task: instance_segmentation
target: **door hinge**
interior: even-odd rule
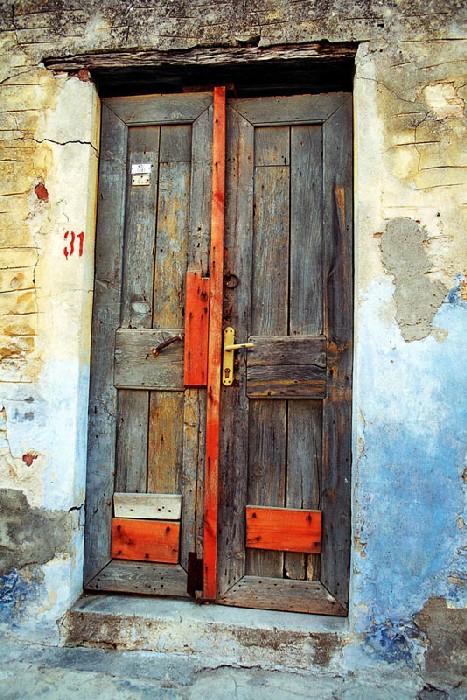
[[[187,591],[190,596],[196,597],[196,591],[203,591],[203,559],[198,559],[195,552],[189,552],[188,557],[188,564]]]

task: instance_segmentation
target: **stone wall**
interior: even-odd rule
[[[463,444],[465,436],[465,321],[467,297],[465,223],[465,70],[466,40],[461,28],[462,1],[447,0],[401,1],[341,0],[322,2],[278,0],[174,0],[145,3],[106,1],[27,0],[0,4],[0,256],[0,379],[1,383],[0,424],[0,577],[0,619],[9,633],[53,639],[57,620],[80,592],[88,382],[99,117],[98,93],[87,71],[110,54],[114,65],[138,51],[142,61],[147,53],[248,47],[260,53],[282,45],[301,47],[314,42],[358,42],[354,91],[355,125],[355,225],[356,299],[353,500],[354,541],[349,642],[344,653],[350,666],[359,656],[415,665],[425,657],[430,665],[440,644],[438,631],[455,618],[459,633],[440,661],[447,672],[459,675],[458,643],[465,620],[465,498],[467,475]],[[48,70],[51,60],[69,57],[73,72]]]

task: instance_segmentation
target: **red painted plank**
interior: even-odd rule
[[[132,519],[112,518],[112,558],[118,559],[157,562],[174,564],[178,563],[179,557],[180,523],[171,521],[156,521]]]
[[[246,506],[246,546],[251,548],[289,552],[317,554],[321,552],[321,511],[301,510],[282,508],[274,508],[255,506]]]
[[[186,278],[185,323],[184,354],[184,386],[189,387],[200,387],[207,386],[208,350],[209,316],[209,279],[203,278],[199,272],[188,272]]]
[[[225,126],[226,112],[225,87],[215,87],[214,92],[212,185],[210,262],[210,273],[209,346],[206,434],[206,452],[204,494],[204,514],[203,559],[204,563],[203,592],[205,600],[215,600],[217,592],[217,542],[218,496],[219,431],[220,423],[220,391],[222,352],[223,290],[224,255],[224,206],[225,184],[225,145],[226,141]]]

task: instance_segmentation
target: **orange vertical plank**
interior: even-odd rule
[[[209,279],[203,278],[199,272],[188,272],[186,278],[185,321],[184,356],[184,386],[189,387],[202,387],[207,385],[209,317]]]
[[[206,432],[206,452],[204,494],[204,550],[203,595],[206,600],[215,600],[217,592],[217,553],[218,495],[219,434],[220,424],[220,389],[222,354],[223,288],[224,260],[224,212],[225,178],[226,114],[225,87],[215,87],[214,93],[212,172],[211,237],[210,247],[209,344]]]
[[[132,519],[112,518],[112,558],[116,559],[146,561],[176,564],[179,558],[180,523],[172,521],[161,521]]]
[[[246,547],[278,551],[317,554],[321,553],[321,528],[322,516],[321,511],[303,510],[283,508],[275,508],[256,506],[246,506]]]

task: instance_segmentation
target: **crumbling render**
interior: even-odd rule
[[[405,341],[419,340],[429,335],[433,318],[446,296],[447,289],[440,281],[430,277],[431,263],[424,247],[424,242],[427,238],[425,230],[415,221],[409,218],[395,218],[389,222],[381,239],[381,244],[384,266],[389,274],[393,275],[395,288],[396,318]]]

